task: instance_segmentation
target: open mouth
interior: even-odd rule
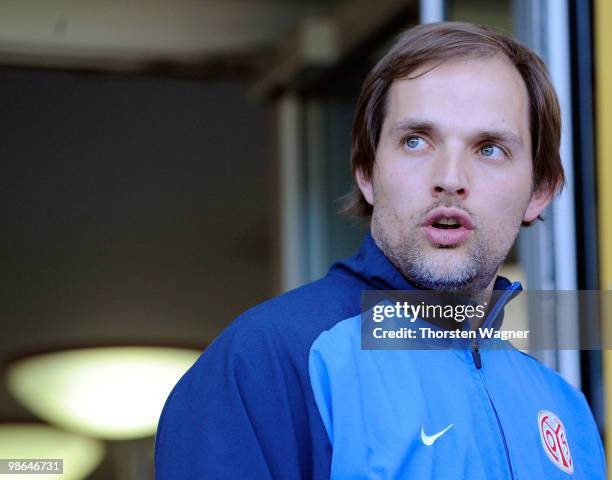
[[[424,232],[431,244],[438,248],[449,248],[457,246],[465,242],[471,235],[473,228],[472,220],[466,213],[459,209],[453,208],[438,208],[431,213],[426,219],[423,225]]]
[[[444,229],[457,229],[461,227],[462,226],[460,222],[453,218],[442,218],[432,224],[433,228]]]

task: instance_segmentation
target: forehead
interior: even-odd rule
[[[525,84],[519,73],[506,57],[499,56],[484,58],[445,62],[437,66],[429,64],[419,68],[407,78],[394,81],[389,90],[387,100],[387,111],[383,129],[388,129],[389,125],[408,117],[415,117],[434,123],[443,131],[469,134],[475,130],[505,127],[513,130],[524,139],[528,138],[529,114],[529,99]]]

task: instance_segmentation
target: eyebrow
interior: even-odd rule
[[[393,136],[409,131],[416,131],[435,135],[440,133],[438,128],[430,121],[414,119],[407,119],[405,120],[401,120],[392,125],[390,129],[390,134]]]
[[[432,122],[427,120],[413,119],[408,119],[404,120],[400,120],[390,127],[390,134],[393,136],[409,131],[425,133],[434,136],[440,136],[440,129]],[[510,144],[514,144],[523,147],[523,142],[519,135],[510,130],[502,129],[491,129],[479,131],[472,135],[472,138],[478,142],[489,141]]]

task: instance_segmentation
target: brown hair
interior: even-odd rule
[[[433,63],[434,67],[446,61],[458,59],[491,57],[500,53],[506,56],[517,69],[524,81],[528,92],[530,109],[529,117],[533,159],[533,191],[549,191],[554,194],[563,189],[564,175],[559,152],[561,137],[561,120],[559,103],[545,65],[541,58],[524,45],[506,35],[486,26],[460,22],[440,22],[416,26],[402,33],[389,51],[371,70],[364,81],[353,121],[351,158],[352,172],[355,181],[357,170],[361,170],[366,180],[371,178],[376,151],[385,115],[388,90],[394,80],[404,78],[424,64]],[[355,184],[353,191],[346,196],[342,212],[357,217],[369,217],[372,213],[372,208]],[[531,222],[522,222],[526,227]]]

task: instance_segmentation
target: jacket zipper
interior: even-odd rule
[[[497,411],[487,387],[481,372],[479,372],[484,388],[494,413],[501,436],[504,449],[511,479],[514,480],[514,476],[508,447],[504,431]]]
[[[496,303],[491,312],[487,317],[485,323],[489,324],[489,319],[495,319],[499,313],[499,312],[507,302],[508,298],[517,290],[519,289],[519,284],[516,282],[511,285]],[[479,337],[475,337],[473,342],[472,349],[472,357],[476,367],[479,371],[482,367],[482,361],[479,349],[478,338]],[[481,328],[489,325],[482,324]]]
[[[497,411],[487,387],[481,372],[479,370],[480,378],[494,413],[498,427],[500,432],[505,453],[511,480],[514,480],[514,476],[508,447],[504,431]],[[487,318],[487,323],[490,318],[495,319],[501,309],[506,303],[508,299],[519,287],[515,283],[502,295]],[[478,336],[474,340],[471,353],[477,370],[482,369],[482,361],[479,349]]]
[[[476,337],[473,342],[472,355],[476,368],[481,370],[482,366],[482,362],[479,349],[478,343],[478,339]]]

